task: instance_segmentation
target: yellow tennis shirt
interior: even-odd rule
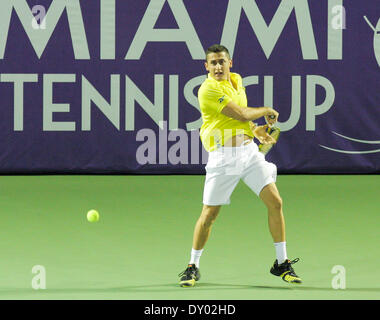
[[[198,99],[202,116],[203,123],[200,130],[200,137],[205,150],[209,152],[214,150],[221,146],[232,137],[238,134],[245,134],[249,136],[254,137],[248,122],[243,122],[226,116],[221,113],[222,109],[231,101],[233,101],[242,107],[247,107],[247,97],[242,83],[242,79],[240,75],[236,73],[230,73],[231,80],[237,89],[227,80],[219,81],[212,78],[210,74],[200,87],[198,91]]]

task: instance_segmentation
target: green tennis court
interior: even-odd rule
[[[267,225],[266,208],[241,181],[233,193],[230,205],[222,208],[200,262],[201,280],[194,288],[179,288],[177,274],[184,270],[189,259],[194,225],[201,211],[204,176],[62,176],[1,176],[1,184],[0,299],[182,299],[226,299],[230,300],[281,299],[380,299],[380,286],[376,272],[380,263],[379,252],[379,175],[279,175],[277,184],[284,201],[284,212],[286,220],[288,253],[290,259],[300,257],[300,262],[293,266],[305,283],[297,286],[289,285],[268,272],[276,256]],[[345,289],[333,289],[332,279],[339,274],[332,273],[334,266],[342,266],[345,271]],[[46,289],[35,290],[32,285],[33,278],[43,276],[41,272],[31,272],[34,266],[42,266],[46,276]],[[101,221],[91,224],[85,219],[88,209],[98,209]]]

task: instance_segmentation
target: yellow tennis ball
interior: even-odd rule
[[[89,210],[87,214],[87,220],[90,222],[97,222],[99,219],[99,215],[98,211],[97,211],[93,209],[91,210]]]

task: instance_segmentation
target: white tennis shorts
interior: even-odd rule
[[[276,165],[265,160],[265,156],[259,152],[258,145],[249,139],[250,143],[242,145],[238,147],[221,147],[209,153],[209,157],[206,167],[206,176],[203,197],[203,203],[206,205],[223,205],[230,204],[230,197],[241,178],[247,186],[258,196],[263,188],[267,185],[276,181],[277,173],[277,169]]]

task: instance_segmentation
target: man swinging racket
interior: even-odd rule
[[[208,72],[208,76],[199,89],[198,96],[203,122],[200,132],[202,143],[209,155],[206,167],[206,174],[203,197],[203,208],[200,216],[195,226],[190,260],[186,269],[180,275],[179,285],[183,287],[192,287],[200,279],[199,264],[200,258],[210,234],[211,228],[222,206],[230,203],[230,197],[241,178],[247,185],[264,203],[268,210],[269,229],[274,242],[276,259],[269,272],[289,283],[302,283],[301,279],[297,276],[292,265],[300,259],[289,260],[287,256],[285,234],[285,225],[282,207],[282,200],[275,183],[277,175],[277,167],[272,163],[266,161],[264,155],[275,142],[278,137],[278,131],[272,131],[271,127],[277,120],[279,113],[270,107],[248,107],[246,94],[239,74],[230,72],[232,64],[228,49],[221,45],[213,45],[207,49],[205,67]],[[251,122],[262,117],[266,119],[267,124],[263,126],[257,126]],[[255,136],[260,142],[260,149],[254,141]]]

